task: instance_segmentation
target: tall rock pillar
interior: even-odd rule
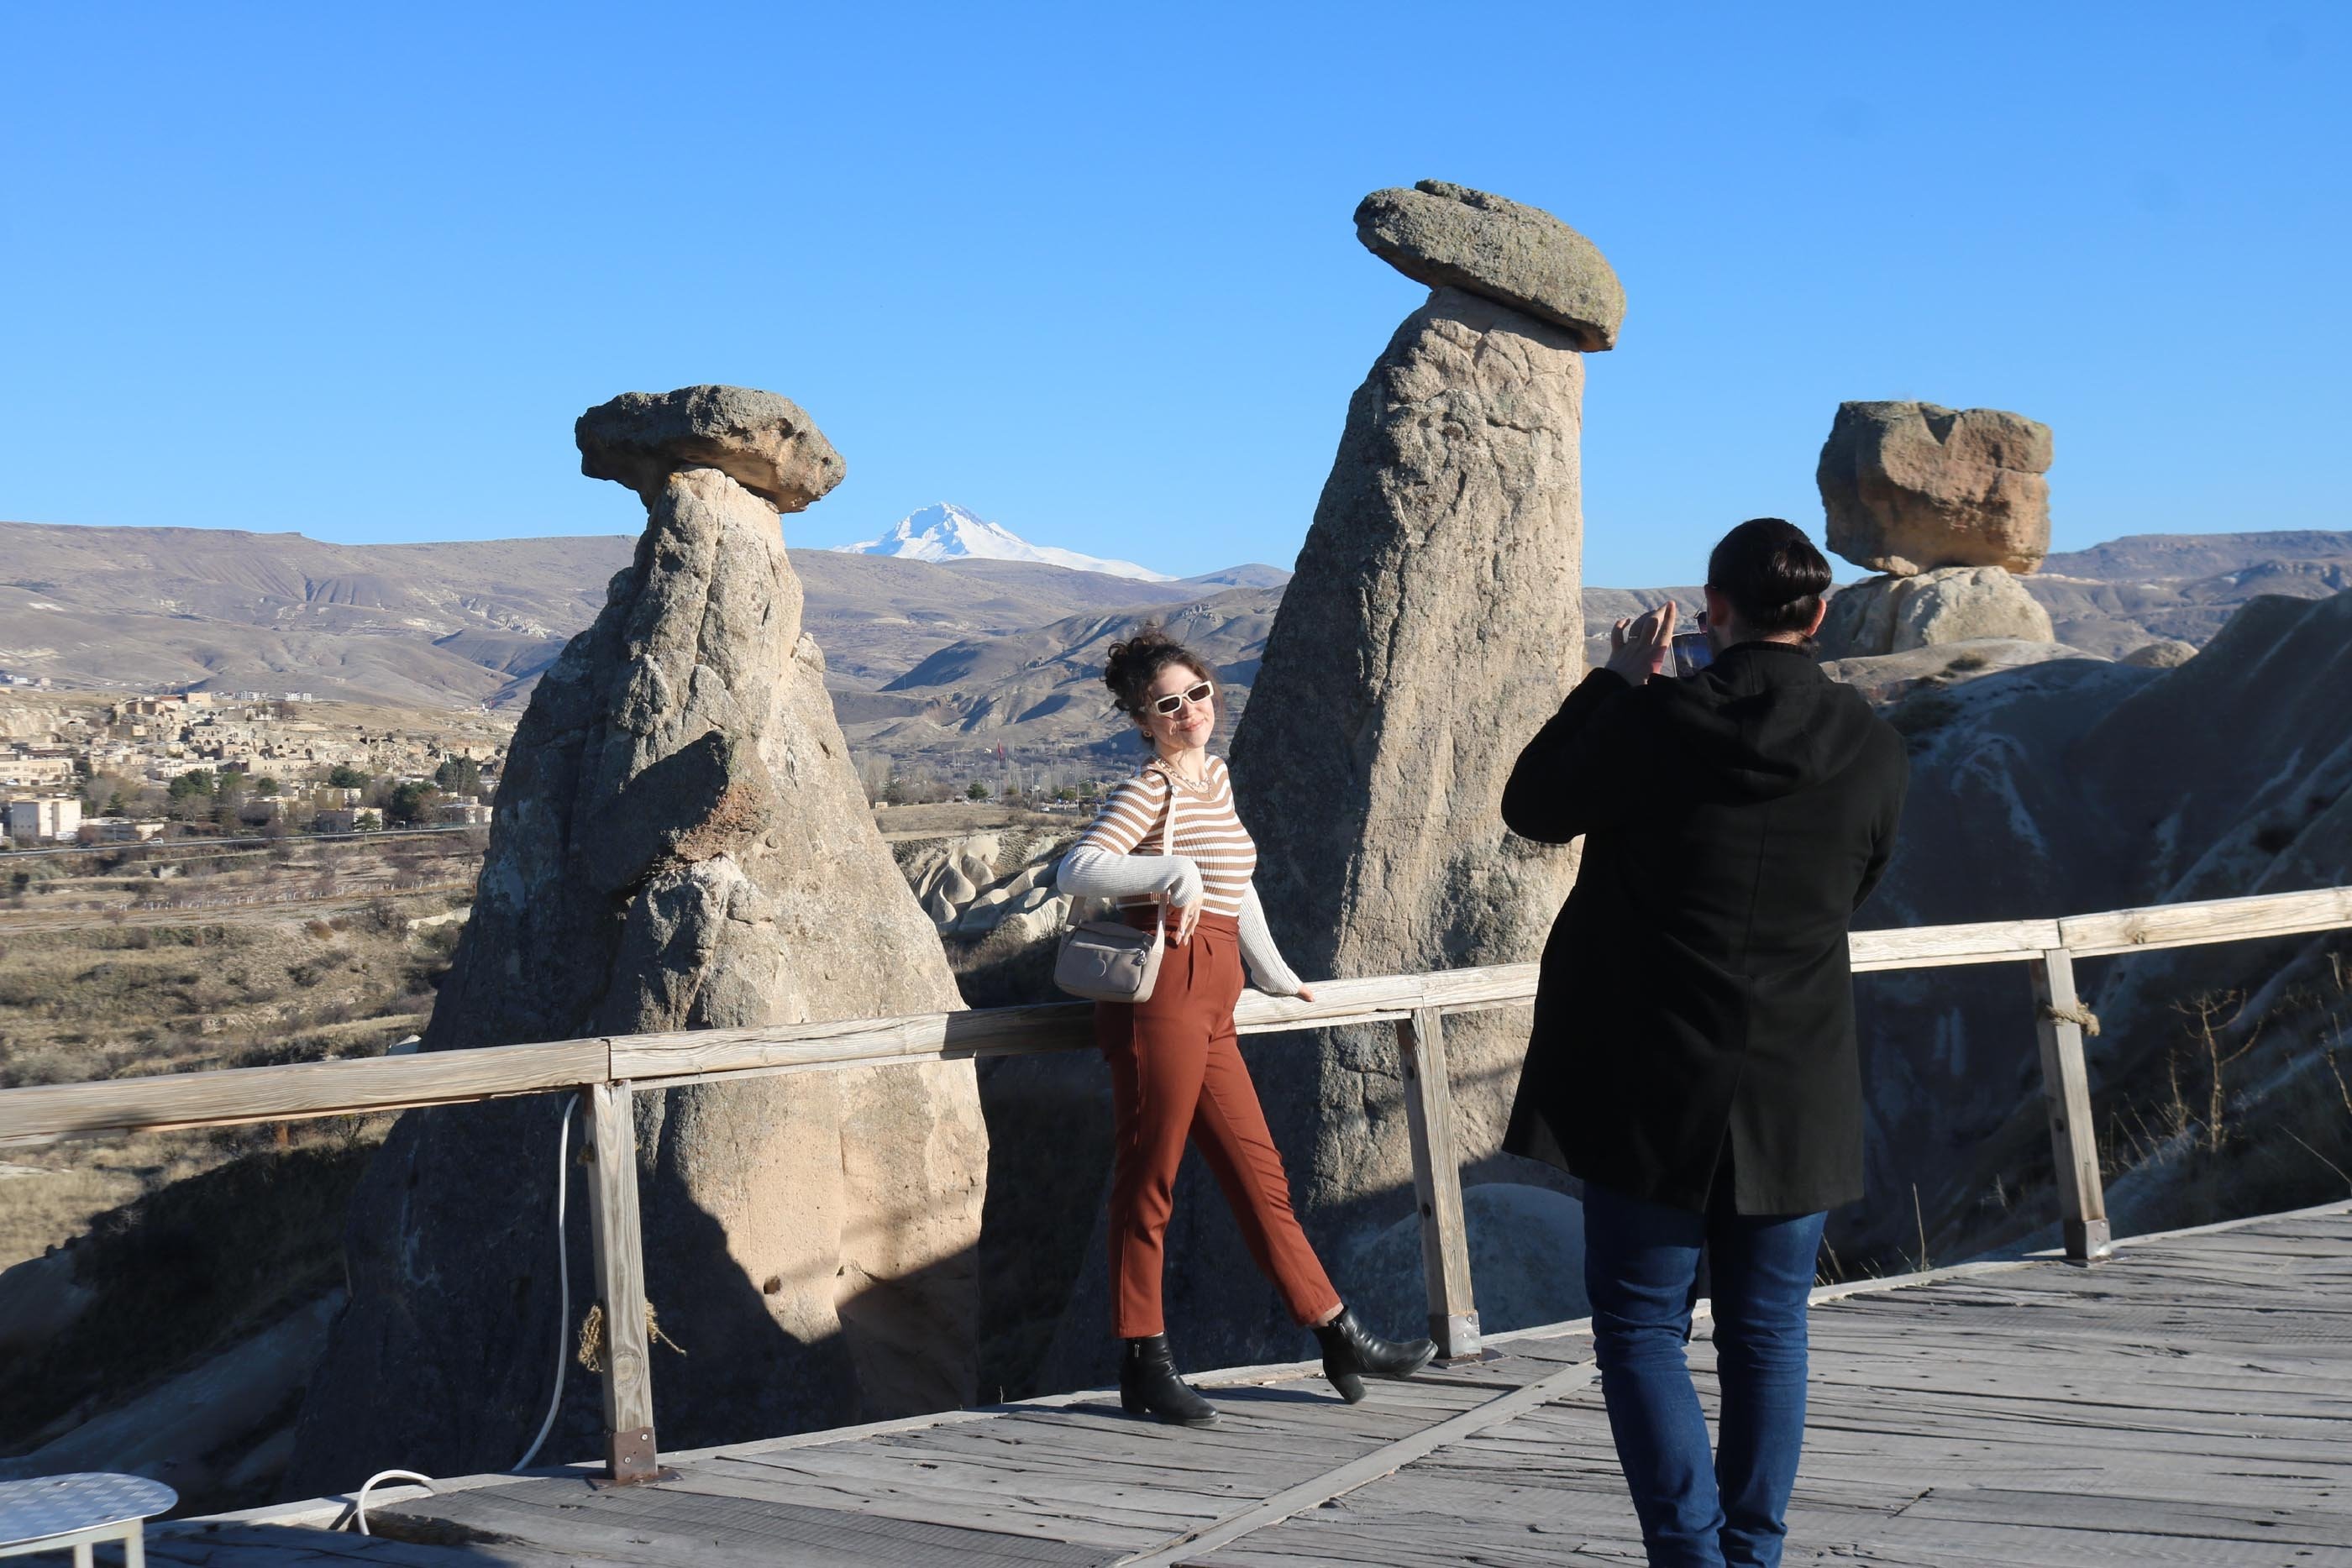
[[[777,524],[837,484],[843,463],[799,407],[769,392],[706,386],[614,399],[578,422],[583,472],[635,488],[649,514],[633,564],[613,578],[604,609],[541,679],[509,750],[476,901],[423,1043],[426,1051],[590,1036],[951,1010],[961,1005],[942,949],[875,829],[823,685],[823,654],[801,629],[802,593]],[[665,1447],[685,1447],[951,1406],[971,1399],[976,1363],[976,1253],[987,1141],[969,1063],[795,1075],[639,1094],[635,1109],[647,1295],[676,1353],[654,1350],[656,1423]],[[298,1490],[341,1488],[388,1464],[453,1475],[511,1465],[531,1437],[592,1290],[578,1187],[570,1228],[573,1322],[560,1322],[553,1219],[558,1097],[409,1113],[384,1144],[355,1199],[346,1244],[352,1295],[306,1405],[292,1480]],[[601,1426],[594,1380],[572,1367],[547,1460],[593,1453]]]
[[[1584,354],[1613,345],[1624,302],[1615,276],[1591,243],[1548,214],[1464,187],[1430,182],[1367,197],[1356,217],[1365,245],[1434,290],[1400,327],[1351,399],[1339,445],[1231,749],[1238,810],[1259,846],[1257,885],[1284,954],[1303,977],[1358,976],[1534,960],[1573,879],[1573,852],[1516,839],[1499,818],[1500,792],[1516,756],[1581,674],[1580,432]],[[1344,1294],[1356,1246],[1412,1210],[1409,1138],[1393,1029],[1379,1027],[1260,1038],[1246,1051],[1305,1225]],[[1184,1364],[1203,1367],[1301,1354],[1300,1337],[1250,1264],[1214,1186],[1189,1161],[1169,1239],[1168,1315]],[[1472,1165],[1496,1156],[1527,1039],[1523,1012],[1449,1018],[1446,1034],[1460,1146]],[[1093,1262],[1057,1339],[1052,1372],[1066,1382],[1099,1375],[1107,1320]],[[1418,1333],[1419,1312],[1381,1330]]]

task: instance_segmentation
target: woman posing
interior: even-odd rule
[[[1112,647],[1104,679],[1153,753],[1143,768],[1114,790],[1087,832],[1061,862],[1055,883],[1063,894],[1118,899],[1124,917],[1142,930],[1164,919],[1171,938],[1151,998],[1141,1004],[1097,1003],[1097,1040],[1113,1071],[1115,1156],[1108,1233],[1116,1331],[1124,1343],[1119,1382],[1124,1408],[1189,1426],[1213,1426],[1216,1410],[1178,1376],[1163,1328],[1161,1297],[1164,1244],[1179,1165],[1189,1134],[1221,1186],[1255,1263],[1276,1286],[1296,1321],[1318,1335],[1328,1377],[1350,1404],[1364,1397],[1363,1375],[1410,1377],[1432,1358],[1431,1342],[1392,1343],[1368,1333],[1337,1295],[1292,1211],[1285,1173],[1237,1046],[1233,1010],[1244,988],[1243,964],[1263,991],[1312,998],[1275,947],[1251,880],[1257,852],[1235,814],[1225,765],[1205,750],[1215,726],[1217,685],[1206,663],[1152,627]],[[1171,800],[1176,804],[1175,843],[1165,841]]]

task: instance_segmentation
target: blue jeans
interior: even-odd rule
[[[1724,1203],[1706,1215],[1647,1203],[1588,1182],[1584,1200],[1585,1273],[1604,1403],[1653,1568],[1773,1568],[1781,1562],[1787,1507],[1801,1447],[1806,1403],[1807,1304],[1826,1216],[1751,1217],[1731,1214]],[[1693,1290],[1703,1243],[1708,1253],[1720,1395],[1721,1447],[1710,1455],[1709,1434],[1685,1362]]]

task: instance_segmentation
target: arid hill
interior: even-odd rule
[[[34,674],[69,686],[296,690],[401,706],[520,706],[537,675],[603,604],[609,578],[628,563],[632,540],[621,535],[396,545],[342,546],[287,533],[0,523],[0,673]],[[945,565],[796,549],[789,554],[807,591],[806,625],[826,652],[831,685],[850,689],[884,685],[948,643],[1042,626],[1080,612],[1166,603],[1224,587],[1279,585],[1287,572],[1249,564],[1178,582],[1151,583],[1031,563],[987,560]]]

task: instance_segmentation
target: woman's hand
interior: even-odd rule
[[[1310,987],[1301,985],[1295,994],[1298,999],[1310,1002],[1314,1000],[1314,994]]]
[[[1678,609],[1672,600],[1636,618],[1620,618],[1612,629],[1612,655],[1605,666],[1637,686],[1660,671],[1670,650]]]
[[[1202,907],[1199,903],[1187,905],[1174,905],[1170,908],[1169,915],[1177,926],[1172,940],[1175,946],[1181,946],[1188,943],[1197,925]]]

